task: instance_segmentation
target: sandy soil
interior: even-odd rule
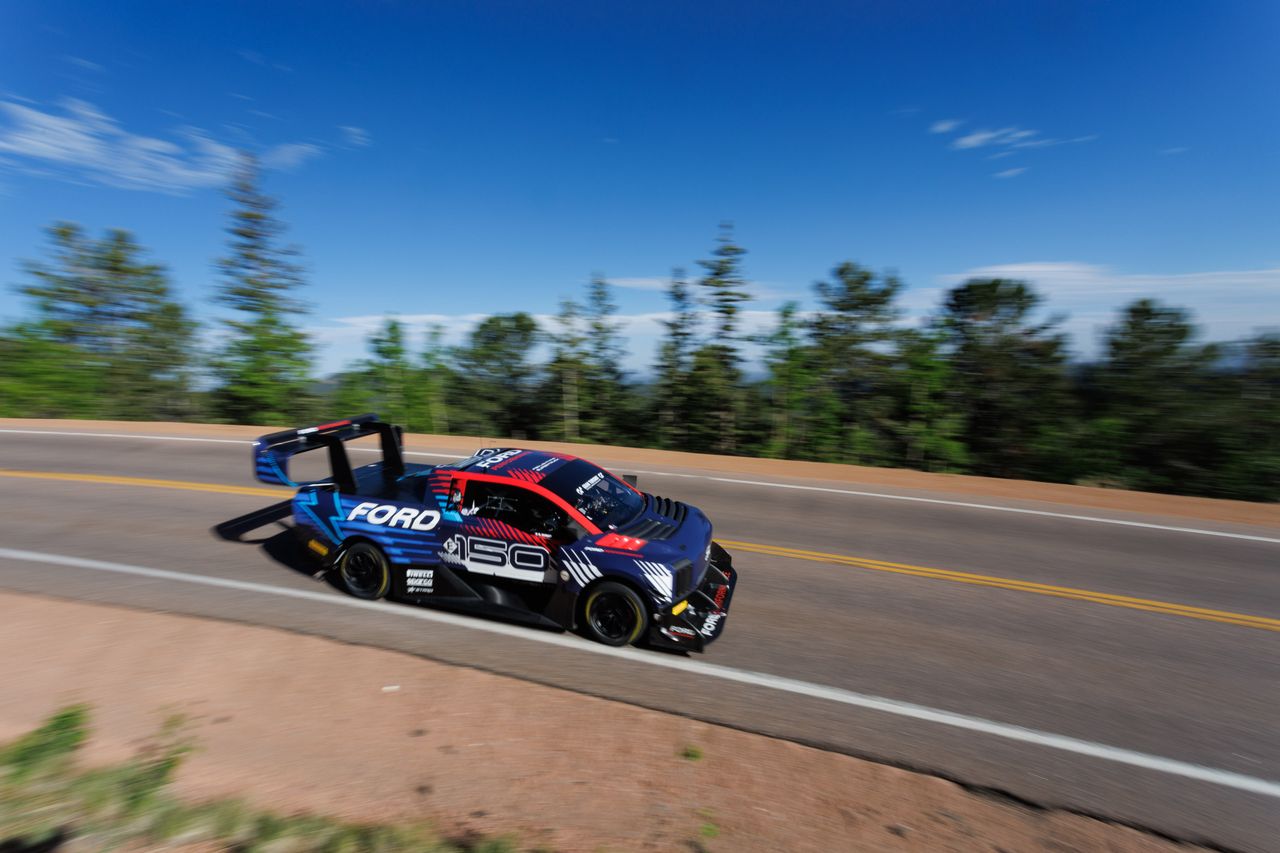
[[[316,812],[358,820],[432,821],[447,835],[513,834],[523,846],[563,850],[833,851],[1056,850],[1160,851],[1189,849],[1139,832],[1063,812],[1037,811],[965,791],[952,783],[808,747],[405,655],[268,629],[2,592],[0,603],[0,741],[22,734],[60,706],[85,701],[94,707],[94,733],[86,758],[98,763],[127,757],[173,713],[182,713],[202,747],[179,772],[178,791],[193,800],[235,795],[283,812]]]
[[[632,468],[659,467],[725,474],[765,480],[776,477],[820,480],[849,486],[928,491],[977,497],[1048,502],[1085,508],[1200,519],[1280,528],[1280,505],[1156,494],[1079,486],[835,464],[747,458],[610,446],[521,441],[489,437],[438,436],[407,434],[405,447],[456,451],[463,457],[483,446],[522,446],[555,450],[584,456],[604,465],[619,465],[620,473]],[[0,428],[20,428],[251,439],[280,427],[170,423],[0,419]]]

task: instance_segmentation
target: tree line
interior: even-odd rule
[[[288,424],[372,410],[415,431],[616,444],[909,468],[1256,500],[1280,499],[1280,333],[1227,344],[1199,342],[1191,311],[1144,298],[1122,308],[1106,331],[1100,357],[1086,364],[1071,363],[1060,319],[1042,320],[1042,298],[1026,281],[974,278],[948,290],[928,322],[913,329],[901,325],[901,280],[847,260],[813,286],[816,309],[784,304],[767,333],[744,332],[741,313],[751,297],[744,270],[745,251],[726,224],[695,276],[674,269],[666,290],[669,306],[651,377],[630,376],[621,366],[627,350],[611,285],[595,275],[580,298],[564,300],[548,329],[524,311],[492,315],[479,322],[460,345],[448,345],[444,327],[427,327],[421,348],[411,346],[404,323],[392,318],[367,338],[368,356],[332,378],[314,378],[313,345],[302,330],[304,277],[296,248],[286,245],[276,201],[262,192],[257,164],[246,156],[231,185],[225,256],[215,261],[217,327],[202,336],[162,265],[150,261],[130,233],[115,228],[96,238],[71,222],[52,225],[48,259],[23,265],[31,316],[0,331],[0,415]],[[748,371],[744,349],[762,353],[763,371]]]

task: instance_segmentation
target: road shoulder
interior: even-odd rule
[[[770,738],[402,654],[259,627],[0,592],[0,638],[9,653],[0,658],[0,740],[8,740],[32,728],[56,708],[83,701],[95,710],[95,732],[86,758],[95,764],[121,760],[175,713],[183,715],[200,746],[178,777],[178,792],[192,800],[238,796],[275,811],[319,813],[350,820],[393,822],[430,820],[450,836],[515,834],[523,846],[570,850],[624,849],[797,850],[1105,849],[1135,851],[1186,849],[1155,836],[1061,811],[1039,810],[968,791],[951,782]]]

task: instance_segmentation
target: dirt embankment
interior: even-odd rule
[[[462,457],[483,446],[519,445],[576,454],[624,471],[630,468],[656,468],[759,480],[788,479],[810,480],[851,488],[905,490],[989,499],[1046,502],[1065,506],[1280,528],[1280,505],[1168,495],[1079,486],[836,464],[736,457],[616,446],[520,441],[514,439],[407,434],[405,447],[458,453]],[[150,434],[248,440],[281,427],[136,422],[0,419],[0,428]]]
[[[178,793],[193,799],[243,797],[264,808],[378,822],[432,821],[449,835],[514,833],[522,847],[574,851],[620,850],[797,851],[862,850],[1065,850],[1167,851],[1188,849],[1139,832],[1067,813],[1034,810],[970,793],[952,783],[844,756],[643,709],[389,652],[262,628],[0,592],[0,741],[17,737],[57,708],[84,701],[93,707],[95,730],[86,758],[103,763],[124,759],[172,714],[183,714],[201,747],[178,774]]]

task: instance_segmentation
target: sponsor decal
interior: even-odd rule
[[[512,449],[497,453],[489,454],[475,463],[473,467],[486,470],[496,466],[509,459],[522,453],[524,451],[517,449]]]
[[[597,484],[603,479],[604,474],[602,472],[596,474],[578,487],[576,489],[577,494],[582,495]]]
[[[635,565],[639,568],[650,585],[655,591],[659,599],[669,601],[674,593],[674,581],[671,569],[664,564],[636,559]]]
[[[354,507],[346,517],[347,521],[363,520],[371,524],[424,532],[432,530],[437,526],[440,520],[440,512],[432,509],[422,509],[370,502],[363,502]]]
[[[535,582],[554,581],[554,573],[548,578],[549,559],[548,550],[539,546],[482,537],[457,534],[444,542],[444,548],[439,555],[442,561],[462,567],[475,574],[485,574]]]
[[[406,574],[406,593],[429,594],[433,592],[434,574],[434,569],[407,569]]]
[[[728,589],[728,585],[719,585],[713,597],[716,607],[722,609],[727,595]]]
[[[667,629],[669,634],[683,638],[691,639],[697,636],[696,632],[691,629],[680,626],[672,626]]]
[[[564,570],[568,571],[579,587],[585,587],[594,580],[603,576],[600,571],[585,553],[570,549],[562,549],[559,558]]]
[[[725,614],[723,611],[719,611],[708,614],[700,631],[703,636],[709,637],[713,635],[718,624],[724,618]]]
[[[560,461],[557,457],[549,457],[530,470],[537,472],[541,472],[543,471],[552,465]]]

